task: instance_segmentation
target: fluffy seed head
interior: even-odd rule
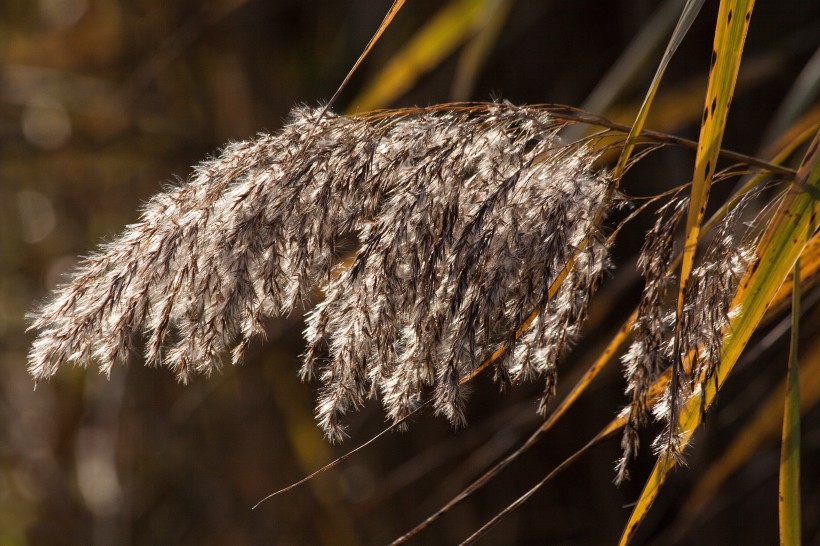
[[[218,157],[199,164],[187,182],[157,195],[147,204],[139,222],[83,262],[71,278],[33,317],[32,328],[40,332],[29,354],[29,369],[36,378],[50,377],[61,364],[98,362],[104,371],[127,358],[140,334],[145,337],[145,362],[169,366],[183,382],[195,373],[211,373],[229,350],[236,363],[266,319],[288,313],[310,301],[315,287],[321,287],[325,298],[308,313],[302,377],[317,376],[324,385],[317,411],[320,424],[333,439],[344,434],[338,418],[377,393],[391,418],[400,419],[419,405],[430,388],[437,410],[455,423],[462,422],[465,392],[461,382],[491,351],[505,344],[512,347],[496,365],[499,375],[515,381],[543,377],[548,396],[554,387],[557,357],[576,334],[608,252],[598,224],[609,194],[607,176],[591,168],[596,156],[580,144],[565,145],[554,135],[560,126],[545,110],[496,104],[462,109],[419,109],[351,118],[298,107],[283,130],[227,146]],[[549,299],[548,289],[578,248],[584,248],[557,294]],[[347,267],[340,267],[340,247],[356,240],[358,248]],[[513,334],[534,310],[540,311],[531,328],[517,341]]]

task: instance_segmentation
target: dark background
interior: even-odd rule
[[[168,370],[143,368],[137,355],[106,378],[93,369],[65,369],[35,390],[26,372],[26,352],[34,334],[25,332],[24,313],[42,300],[82,254],[137,219],[139,204],[225,143],[278,127],[292,105],[329,99],[388,10],[389,1],[308,1],[6,0],[0,4],[0,544],[383,544],[421,521],[535,429],[538,385],[523,385],[501,395],[489,379],[479,378],[469,409],[470,427],[454,432],[444,420],[423,414],[406,433],[391,434],[315,480],[251,510],[257,501],[371,437],[385,425],[377,400],[349,419],[352,438],[341,447],[326,443],[312,418],[316,384],[301,384],[296,377],[302,325],[299,315],[272,323],[267,341],[252,348],[244,365],[180,386]],[[453,79],[461,61],[460,50],[446,57],[389,106],[432,104],[458,98],[581,106],[653,13],[657,1],[564,2],[516,0],[465,96],[453,95]],[[777,440],[771,437],[694,519],[684,522],[675,517],[701,473],[724,448],[785,368],[786,348],[780,341],[760,350],[734,374],[689,455],[690,467],[676,471],[640,532],[638,542],[771,544],[777,542]],[[618,489],[611,484],[619,441],[613,438],[587,455],[505,520],[485,539],[487,544],[610,544],[616,541],[653,460],[645,448],[632,481]],[[725,147],[753,155],[761,150],[776,111],[820,41],[820,8],[815,1],[757,2],[726,135]],[[552,432],[490,485],[420,536],[417,544],[451,544],[462,540],[591,438],[624,405],[623,384],[613,365]],[[696,138],[717,8],[710,0],[669,68],[650,127]],[[633,265],[648,220],[641,220],[619,240],[614,258],[625,266],[605,281],[584,340],[560,367],[560,393],[570,387],[638,300]],[[357,110],[356,98],[444,2],[409,0],[337,102],[336,110]],[[678,151],[652,158],[627,181],[626,191],[646,196],[689,180],[692,154]],[[804,416],[804,528],[806,540],[817,539],[820,516],[817,467],[820,417],[816,407]],[[629,123],[660,57],[659,49],[603,113]]]

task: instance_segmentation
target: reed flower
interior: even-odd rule
[[[310,302],[317,287],[325,296],[308,314],[302,377],[317,376],[324,386],[316,411],[322,427],[333,440],[344,435],[338,418],[374,394],[380,396],[390,417],[398,420],[416,408],[430,387],[437,411],[456,423],[462,422],[465,393],[461,382],[492,350],[505,345],[507,354],[495,363],[497,376],[515,381],[543,378],[547,396],[554,388],[557,358],[576,334],[608,254],[599,224],[609,196],[607,175],[592,168],[596,155],[580,144],[563,144],[555,133],[562,126],[542,109],[494,104],[467,108],[430,108],[348,117],[309,108],[295,108],[283,130],[227,146],[219,156],[199,164],[187,182],[158,194],[145,205],[140,221],[82,262],[76,272],[32,318],[32,328],[39,332],[29,355],[29,369],[36,379],[48,378],[63,364],[98,362],[103,372],[126,359],[143,336],[146,363],[168,365],[182,381],[215,370],[229,351],[234,364],[240,361],[251,339],[264,333],[264,322]],[[548,298],[549,287],[575,255],[577,259],[558,293]],[[541,313],[519,340],[514,333],[535,309]],[[355,240],[357,250],[344,267],[340,250]]]
[[[670,339],[667,346],[669,359],[677,358],[682,364],[677,381],[670,382],[666,392],[657,402],[653,410],[658,420],[665,422],[666,430],[652,443],[657,453],[671,456],[682,462],[682,447],[678,445],[679,437],[674,433],[678,417],[671,408],[682,408],[689,397],[702,390],[708,381],[717,381],[716,372],[721,360],[723,343],[727,335],[732,335],[729,326],[731,317],[742,310],[730,306],[743,273],[749,268],[752,262],[758,233],[752,228],[742,231],[737,228],[747,204],[760,192],[756,191],[746,195],[736,206],[732,207],[716,226],[715,233],[705,250],[698,266],[693,269],[690,279],[684,290],[684,303],[682,315],[676,319],[671,316],[666,321],[671,324],[677,319],[680,323],[677,333],[678,339]],[[672,354],[674,347],[678,347],[678,355]]]
[[[626,394],[632,399],[624,411],[627,420],[621,443],[623,454],[616,466],[616,484],[628,478],[628,463],[637,456],[639,445],[638,429],[648,424],[650,414],[664,423],[666,430],[655,439],[653,446],[657,453],[671,456],[682,462],[682,454],[678,436],[674,433],[678,416],[671,408],[681,409],[690,396],[713,379],[721,358],[722,344],[727,333],[731,315],[739,310],[731,308],[731,302],[741,276],[753,259],[754,233],[737,234],[737,226],[746,206],[758,192],[752,192],[746,196],[722,218],[698,265],[693,271],[684,293],[684,305],[676,340],[675,323],[678,319],[666,294],[673,278],[672,265],[675,232],[687,210],[688,199],[674,199],[659,209],[657,222],[649,231],[637,264],[644,278],[644,287],[636,318],[631,327],[633,341],[622,358],[627,385]],[[669,368],[674,358],[683,363],[680,377],[669,383],[664,394],[653,399],[650,392],[662,372]]]
[[[675,231],[686,213],[688,199],[675,199],[659,209],[655,224],[648,232],[638,260],[638,267],[644,279],[644,286],[636,318],[631,327],[633,340],[628,350],[622,357],[627,384],[626,393],[631,399],[626,409],[628,416],[621,443],[623,454],[616,467],[618,484],[628,478],[628,462],[637,456],[639,445],[638,430],[647,425],[653,404],[649,391],[662,371],[669,366],[668,342],[671,331],[666,320],[668,313],[666,297],[674,276],[671,270],[673,256]]]

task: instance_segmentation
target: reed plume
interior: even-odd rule
[[[644,286],[636,318],[631,327],[632,342],[622,358],[630,403],[624,410],[627,420],[621,440],[623,455],[616,465],[616,484],[628,479],[628,463],[638,455],[639,443],[638,430],[648,424],[650,415],[665,424],[665,430],[652,444],[657,454],[672,457],[682,463],[682,449],[675,431],[678,413],[671,408],[681,408],[687,399],[707,382],[714,379],[731,315],[740,311],[730,306],[742,274],[752,261],[755,234],[753,230],[738,234],[737,225],[747,204],[759,194],[759,190],[745,195],[721,220],[699,264],[693,271],[685,292],[685,302],[679,332],[680,339],[675,343],[675,314],[667,297],[667,289],[674,279],[672,269],[675,232],[684,216],[689,202],[688,198],[675,199],[658,209],[656,224],[649,230],[638,260],[638,267],[644,277]],[[669,384],[663,396],[653,400],[650,394],[653,385],[665,369],[675,373],[671,364],[675,358],[682,363],[681,377]],[[679,353],[674,355],[674,347],[679,347]]]
[[[462,382],[490,352],[502,346],[509,348],[495,364],[497,377],[514,382],[540,378],[545,383],[545,401],[554,390],[557,359],[579,330],[590,297],[607,262],[607,244],[599,225],[611,203],[607,174],[592,167],[597,155],[580,143],[564,144],[555,134],[562,126],[543,109],[494,104],[466,107],[416,109],[347,117],[306,107],[294,109],[282,131],[227,146],[219,156],[197,165],[187,182],[157,195],[145,206],[140,221],[82,262],[71,278],[32,318],[31,328],[39,332],[29,355],[29,370],[37,380],[49,377],[68,361],[84,366],[95,360],[106,374],[115,363],[125,362],[142,334],[145,341],[145,363],[170,367],[181,381],[217,369],[228,351],[236,364],[270,317],[285,315],[310,302],[317,287],[325,296],[308,314],[302,377],[318,376],[323,385],[316,415],[329,437],[340,440],[344,432],[338,418],[371,396],[380,396],[391,419],[399,420],[419,405],[430,387],[437,411],[456,423],[462,423],[465,394]],[[548,290],[566,264],[574,265],[552,299]],[[348,266],[342,265],[341,250],[355,240],[357,249]],[[515,332],[535,310],[540,313],[519,340]]]

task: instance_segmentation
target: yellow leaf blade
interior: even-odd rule
[[[357,97],[351,101],[351,108],[358,111],[366,111],[387,106],[412,86],[415,81],[451,53],[471,35],[475,27],[477,18],[481,13],[484,0],[453,0],[442,8],[387,64],[374,80],[367,84]]]
[[[758,407],[754,416],[736,436],[723,454],[711,464],[703,474],[685,502],[682,515],[683,525],[689,525],[729,477],[737,471],[761,446],[770,442],[782,428],[784,406],[783,401],[786,396],[786,383],[785,378]],[[803,415],[820,401],[820,366],[812,365],[820,361],[820,342],[816,342],[800,359],[800,410]],[[801,265],[801,278],[803,274]]]
[[[661,80],[672,57],[697,16],[704,2],[703,0],[688,0],[683,10],[654,76],[649,89],[625,142],[618,162],[615,168],[613,178],[617,186],[625,170],[637,139],[643,129]]]
[[[685,236],[678,294],[676,337],[676,343],[679,338],[679,325],[684,303],[684,292],[692,271],[703,218],[727,120],[729,107],[733,95],[751,13],[754,4],[754,0],[724,0],[720,4],[714,42],[710,72],[700,134],[696,154],[690,201],[685,230]],[[673,386],[677,376],[673,370]]]
[[[787,393],[785,397],[779,477],[779,509],[780,541],[781,545],[797,545],[801,543],[800,500],[800,390],[797,358],[800,309],[800,259],[794,265],[793,277],[791,341],[789,355],[787,377]]]

